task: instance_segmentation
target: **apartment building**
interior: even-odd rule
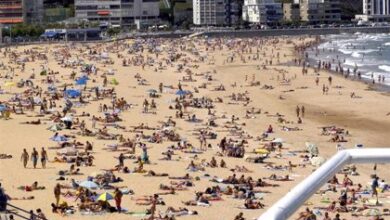
[[[15,24],[24,22],[23,1],[24,0],[1,0],[0,3],[0,24],[7,25]]]
[[[108,23],[110,25],[127,26],[132,25],[136,22],[154,22],[158,19],[159,15],[159,0],[75,0],[75,17],[79,19],[85,19],[92,22]]]
[[[325,23],[333,23],[341,21],[341,17],[340,0],[301,0],[299,1],[300,7],[300,12],[301,20],[312,24]]]
[[[283,6],[283,16],[284,14],[283,20],[286,22],[300,22],[301,19],[300,14],[300,5],[296,3],[284,3]]]
[[[30,23],[42,23],[44,19],[44,4],[43,0],[23,0],[24,2],[24,7],[23,9],[25,18],[25,22]]]
[[[390,0],[363,0],[363,13],[362,15],[358,15],[357,14],[356,19],[360,20],[369,21],[390,21]]]
[[[230,26],[237,23],[240,19],[241,15],[241,11],[239,2],[235,0],[193,0],[193,23],[197,25],[207,26],[205,25],[220,26],[225,25]]]
[[[245,0],[244,3],[242,11],[244,12],[242,14],[243,20],[253,23],[264,24],[276,23],[279,22],[283,19],[283,11],[282,4],[278,3],[273,0]]]

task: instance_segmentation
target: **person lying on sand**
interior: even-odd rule
[[[289,175],[281,176],[277,176],[276,174],[272,174],[269,178],[270,180],[279,181],[291,181],[294,180],[290,178]]]
[[[173,177],[169,177],[169,179],[180,180],[189,180],[194,179],[187,173],[183,176]]]
[[[265,205],[260,202],[260,201],[248,198],[247,200],[246,198],[244,205],[246,209],[261,209],[265,207]]]
[[[21,186],[17,188],[19,189],[27,191],[42,190],[46,189],[45,188],[44,186],[38,186],[38,182],[36,181],[31,185]]]
[[[35,120],[37,121],[31,121],[21,122],[21,124],[27,124],[36,125],[40,125],[41,124],[41,120],[39,119]]]
[[[166,177],[170,175],[167,173],[157,173],[152,170],[150,170],[143,176],[156,177]]]

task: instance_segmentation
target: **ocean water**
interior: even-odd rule
[[[307,51],[309,55],[309,57],[317,61],[332,61],[332,68],[334,68],[340,63],[346,71],[348,67],[352,73],[355,68],[356,70],[362,74],[362,77],[369,79],[373,79],[377,82],[379,76],[385,76],[385,84],[390,85],[390,34],[369,34],[358,33],[354,34],[331,35],[323,36],[324,43],[318,45],[317,49],[313,48]]]

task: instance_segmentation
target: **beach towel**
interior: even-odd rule
[[[130,215],[134,217],[144,217],[148,215],[149,214],[145,211],[140,211],[138,212],[127,212],[124,214]]]

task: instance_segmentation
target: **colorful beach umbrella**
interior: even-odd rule
[[[79,186],[89,189],[95,189],[99,187],[95,182],[91,181],[84,181],[80,183]]]
[[[106,201],[114,199],[114,196],[111,194],[106,192],[101,194],[97,197],[97,199],[95,200],[100,201]]]

